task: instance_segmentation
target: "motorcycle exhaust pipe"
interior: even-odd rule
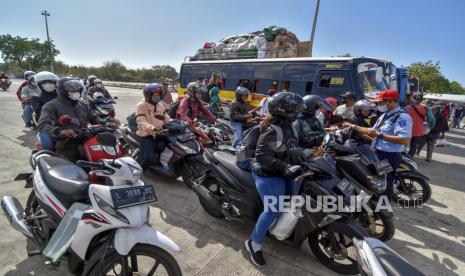
[[[15,198],[10,196],[3,196],[1,203],[1,206],[5,214],[13,228],[28,237],[33,238],[33,234],[32,234],[30,229],[24,221],[24,210],[21,205],[19,201]]]
[[[197,195],[205,200],[209,207],[214,209],[221,210],[221,207],[218,201],[208,189],[201,185],[197,183],[195,183],[192,187],[192,188]]]

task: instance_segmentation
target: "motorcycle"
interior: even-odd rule
[[[68,257],[68,267],[71,272],[80,275],[107,275],[107,273],[116,273],[120,275],[130,275],[143,272],[149,275],[161,265],[169,275],[181,275],[181,271],[176,261],[166,250],[180,251],[177,244],[148,224],[150,215],[149,204],[157,200],[154,187],[145,185],[141,178],[141,168],[134,159],[127,157],[105,159],[98,162],[78,161],[76,165],[52,152],[44,150],[32,153],[30,160],[33,171],[33,187],[24,210],[17,198],[3,195],[1,205],[12,227],[36,243],[40,247],[40,252],[48,258],[50,263],[58,263],[65,253]],[[117,148],[117,141],[115,136],[109,133],[101,133],[97,135],[98,142],[103,146]],[[89,182],[87,173],[81,168],[92,168],[92,174],[109,179],[108,185],[102,185]],[[30,256],[39,252],[28,252]],[[153,261],[149,265],[147,270],[147,261]],[[147,271],[142,272],[145,267]]]
[[[283,223],[279,223],[282,217],[293,213],[282,213],[275,224],[285,228],[286,235],[279,234],[271,230],[272,237],[296,248],[299,248],[306,238],[310,247],[316,258],[324,265],[336,272],[346,274],[358,274],[356,259],[349,254],[353,248],[352,238],[362,239],[368,235],[361,226],[351,219],[350,213],[335,211],[328,211],[323,203],[324,207],[312,212],[302,207],[302,215],[295,219],[293,224],[283,220]],[[202,208],[210,215],[217,218],[224,218],[234,222],[254,225],[264,207],[256,188],[254,180],[250,172],[243,170],[236,166],[236,156],[224,151],[220,151],[212,149],[207,149],[204,154],[206,160],[209,165],[209,170],[192,186],[197,195]],[[300,186],[299,195],[304,196],[306,203],[314,208],[322,204],[316,197],[321,196],[333,196],[333,190],[341,180],[333,178],[331,173],[322,162],[305,162],[303,166],[305,173],[296,180]]]
[[[164,125],[162,129],[156,133],[156,137],[162,137],[166,145],[164,149],[160,154],[160,158],[154,162],[160,162],[160,164],[153,163],[150,168],[158,174],[172,178],[176,178],[180,176],[188,187],[192,187],[195,180],[203,174],[206,169],[206,165],[201,152],[201,147],[195,138],[195,135],[188,130],[188,125],[182,122],[176,120],[172,120]],[[139,141],[140,138],[126,125],[121,125],[120,130],[124,142],[123,149],[124,153],[129,155],[140,163],[144,160],[142,147]]]
[[[89,106],[91,111],[93,115],[99,118],[104,121],[109,121],[114,120],[115,116],[115,109],[113,105],[113,104],[117,103],[116,102],[107,98],[100,92],[95,92],[93,96],[93,100],[89,102]],[[115,101],[118,97],[114,97]]]
[[[205,122],[201,120],[196,120],[190,126],[191,131],[196,135],[197,139],[203,150],[211,148],[228,151],[234,153],[236,152],[236,148],[232,147],[233,139],[233,132],[229,126],[225,124],[210,124]]]
[[[424,275],[423,273],[409,263],[397,253],[384,243],[376,239],[368,238],[361,240],[354,238],[353,242],[357,251],[357,256],[360,274],[363,276],[397,275],[405,275],[420,276]]]
[[[11,81],[9,79],[3,78],[1,79],[0,80],[0,88],[4,90],[2,91],[7,91],[9,88],[11,84]]]
[[[408,207],[417,207],[427,202],[431,198],[432,192],[431,188],[428,182],[430,179],[422,173],[418,171],[418,166],[414,158],[403,152],[401,164],[397,170],[394,182],[394,193],[393,200],[403,206]]]

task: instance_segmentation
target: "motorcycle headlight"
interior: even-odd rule
[[[414,159],[406,158],[408,157],[403,157],[403,161],[408,164],[408,165],[412,167],[416,170],[418,170],[418,166],[415,160]]]
[[[95,194],[94,193],[94,198],[99,208],[106,213],[115,218],[128,224],[130,224],[129,220],[121,213],[115,209],[108,203],[97,195]]]
[[[133,175],[135,180],[138,181],[140,180],[143,173],[141,169],[136,167],[132,166],[129,165],[129,167]]]

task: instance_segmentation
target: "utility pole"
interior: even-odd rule
[[[45,19],[46,31],[47,37],[47,41],[50,43],[50,40],[48,26],[48,22],[47,17],[51,15],[52,14],[48,13],[46,10],[42,10],[44,11],[41,11],[41,15],[43,15]],[[53,58],[52,56],[52,61],[50,67],[52,72],[54,73],[54,65]],[[52,49],[51,44],[50,45],[50,54],[53,55],[53,53]]]
[[[317,0],[317,2],[314,14],[312,30],[311,34],[310,43],[310,58],[312,55],[313,48],[314,42],[314,38],[316,27],[319,10],[320,2],[320,0]]]

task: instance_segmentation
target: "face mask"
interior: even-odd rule
[[[161,96],[159,95],[152,95],[151,97],[151,101],[152,103],[156,103],[160,102],[161,98]]]
[[[101,84],[96,84],[95,86],[98,88],[102,88],[104,86]]]
[[[46,83],[42,85],[43,90],[45,90],[47,92],[51,92],[55,91],[56,86],[54,85],[56,84]]]
[[[68,96],[71,100],[75,101],[79,100],[80,96],[80,93],[72,92],[68,92]]]
[[[379,112],[384,113],[385,113],[388,109],[386,105],[379,105],[377,108]]]

